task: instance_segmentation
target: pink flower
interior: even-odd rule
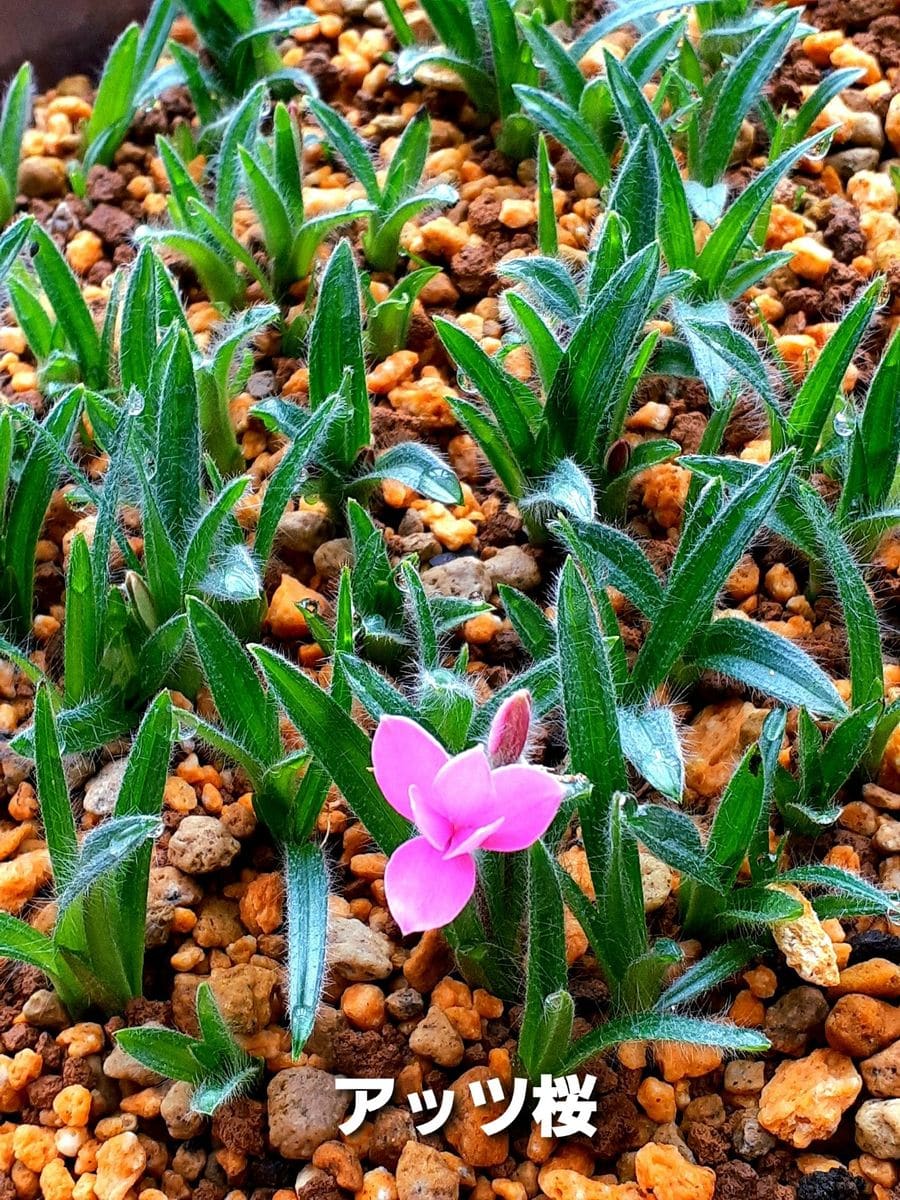
[[[476,882],[475,851],[515,852],[529,847],[545,833],[555,817],[565,793],[560,780],[542,768],[520,762],[493,767],[482,745],[452,757],[435,739],[411,719],[398,716],[382,717],[373,739],[372,756],[375,777],[390,806],[414,823],[419,834],[399,847],[390,858],[385,873],[385,889],[390,910],[404,934],[442,927],[456,918],[474,894]],[[514,724],[521,730],[521,701]]]

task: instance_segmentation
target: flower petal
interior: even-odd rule
[[[492,780],[497,801],[496,808],[505,818],[502,826],[481,843],[483,849],[504,852],[512,852],[527,848],[545,833],[557,814],[565,793],[565,788],[558,778],[540,767],[517,763],[493,771]],[[494,814],[484,813],[483,821]]]
[[[501,817],[490,824],[473,830],[464,829],[456,831],[448,846],[444,852],[445,858],[453,858],[463,854],[470,854],[483,847],[488,840],[498,831],[505,822],[505,818]]]
[[[451,823],[440,813],[425,801],[421,792],[417,785],[413,784],[410,787],[410,799],[413,819],[417,828],[437,851],[445,853],[451,841],[453,830]]]
[[[465,855],[447,860],[422,836],[402,844],[390,858],[385,871],[384,884],[389,909],[404,935],[443,927],[457,917],[474,893],[476,879],[475,859]]]
[[[432,790],[432,802],[441,814],[447,818],[456,829],[466,829],[474,831],[504,814],[496,810],[491,769],[483,747],[479,745],[452,758],[442,767],[435,778]]]
[[[413,819],[409,795],[410,787],[416,784],[427,804],[432,793],[432,783],[441,768],[448,763],[450,756],[436,740],[414,721],[406,717],[390,715],[381,719],[374,735],[372,746],[372,757],[375,779],[390,805],[399,813],[409,819]]]

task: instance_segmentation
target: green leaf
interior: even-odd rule
[[[85,142],[87,151],[84,164],[88,167],[99,161],[108,167],[117,145],[113,142],[104,141],[102,153],[97,153],[95,144],[110,128],[131,120],[134,112],[136,87],[139,81],[136,71],[140,34],[138,24],[131,24],[120,36],[112,47],[103,70],[90,117],[85,128]]]
[[[646,1013],[621,1018],[608,1022],[573,1042],[559,1070],[563,1072],[575,1071],[581,1064],[608,1050],[628,1041],[670,1041],[693,1045],[714,1046],[733,1053],[747,1053],[762,1052],[771,1047],[768,1039],[756,1030],[739,1028],[724,1022],[672,1014]]]
[[[149,1027],[119,1029],[114,1035],[116,1042],[129,1055],[146,1068],[166,1078],[196,1084],[204,1073],[193,1052],[196,1040],[188,1035],[173,1030]]]
[[[94,579],[90,552],[85,537],[79,533],[73,538],[66,578],[66,599],[64,649],[64,666],[65,696],[68,704],[78,704],[87,699],[96,684],[98,661],[102,631],[98,626],[98,616],[94,601]]]
[[[650,851],[668,865],[716,892],[723,892],[721,873],[716,863],[709,859],[694,820],[686,814],[657,804],[637,805],[631,803],[626,811],[626,818],[629,829]]]
[[[790,42],[797,34],[798,12],[788,11],[771,21],[745,48],[728,71],[715,99],[712,110],[704,121],[700,152],[700,180],[709,185],[721,178],[727,167],[737,140],[742,121],[753,106],[784,56]]]
[[[14,961],[27,963],[53,977],[58,969],[57,953],[52,941],[48,936],[40,932],[24,921],[5,912],[0,912],[0,959],[10,959]]]
[[[223,533],[230,529],[235,507],[246,491],[250,480],[246,477],[240,477],[229,482],[206,510],[190,536],[184,556],[183,577],[182,586],[185,591],[193,590],[208,572],[217,549],[221,543]]]
[[[397,480],[421,495],[448,505],[458,505],[463,503],[462,491],[455,473],[434,450],[420,443],[402,442],[385,451],[377,457],[371,470],[353,481],[354,488],[360,485],[376,484],[388,479]]]
[[[241,171],[243,159],[240,151],[253,145],[256,138],[266,94],[266,86],[261,81],[247,93],[229,119],[222,138],[216,184],[215,215],[226,228],[231,229],[233,210],[241,186]]]
[[[808,521],[823,558],[831,573],[841,601],[849,652],[852,702],[855,708],[881,697],[883,690],[883,674],[879,620],[871,594],[845,542],[837,528],[834,518],[822,499],[811,485],[801,482],[798,484],[800,505]]]
[[[230,736],[263,765],[269,765],[279,757],[281,748],[277,709],[261,683],[239,641],[215,612],[196,597],[188,597],[186,602],[190,633],[202,665],[209,688],[223,724]]]
[[[525,1009],[519,1036],[518,1054],[529,1077],[536,1080],[544,1073],[554,1072],[569,1043],[574,1015],[574,1004],[567,991],[568,971],[564,932],[564,914],[562,898],[554,864],[543,844],[538,841],[528,853],[529,868],[528,909],[528,946],[526,964],[526,990]]]
[[[814,455],[826,422],[839,392],[844,375],[882,297],[884,284],[881,278],[876,278],[858,297],[842,319],[806,376],[788,415],[788,427],[792,444],[799,448],[801,462],[808,464]]]
[[[550,473],[527,492],[520,502],[520,508],[535,522],[541,525],[565,512],[570,517],[591,521],[596,514],[596,506],[593,486],[590,479],[572,459],[564,458],[558,462]]]
[[[900,335],[895,333],[890,342],[871,381],[864,409],[855,429],[851,446],[849,467],[838,510],[840,515],[877,508],[887,503],[893,486],[900,454],[900,406],[896,402],[900,389]]]
[[[414,216],[426,209],[454,204],[458,198],[456,190],[445,184],[437,184],[426,191],[402,201],[381,219],[370,217],[369,226],[363,237],[363,247],[367,260],[374,270],[395,273],[400,249],[400,239],[403,228]]]
[[[378,183],[374,166],[365,145],[359,135],[340,114],[324,102],[310,98],[307,103],[309,109],[324,132],[326,140],[343,160],[354,177],[362,184],[368,199],[376,205],[381,204],[382,190]]]
[[[291,1031],[293,1057],[298,1058],[312,1031],[324,981],[327,943],[328,909],[328,878],[321,849],[309,844],[300,846],[289,843],[284,847],[285,864],[286,925],[288,936],[287,990],[288,994],[288,1018]]]
[[[515,83],[513,89],[524,110],[539,126],[553,136],[576,160],[601,188],[609,182],[611,171],[609,160],[591,126],[578,111],[552,93],[539,88]]]
[[[190,530],[199,513],[199,484],[201,476],[201,450],[198,409],[199,405],[196,382],[188,337],[182,330],[173,330],[169,343],[169,354],[162,384],[156,440],[156,469],[153,478],[154,496],[172,541],[178,548],[186,546]]]
[[[534,601],[530,599],[517,589],[502,583],[498,587],[499,595],[507,616],[531,658],[536,661],[542,661],[555,653],[555,632],[552,624]]]
[[[495,421],[470,402],[448,395],[447,402],[457,420],[476,442],[511,498],[520,499],[526,488],[526,479],[513,452]]]
[[[663,604],[664,593],[656,573],[638,544],[627,534],[611,526],[562,517],[552,529],[576,558],[594,585],[603,587],[611,585],[622,591],[634,606],[647,617],[654,618]]]
[[[822,888],[836,898],[847,903],[842,913],[848,916],[857,911],[864,913],[872,911],[872,906],[885,915],[895,915],[900,907],[896,894],[887,893],[851,873],[840,868],[816,864],[791,868],[778,876],[779,882]],[[857,903],[864,906],[858,910],[853,907]]]
[[[609,427],[610,401],[634,342],[646,319],[659,265],[658,249],[654,243],[631,258],[617,271],[598,295],[576,330],[557,371],[545,405],[544,427],[548,432],[550,445],[558,455],[572,454],[578,462],[589,464],[595,459],[597,443],[604,448]]]
[[[369,739],[334,699],[316,685],[312,680],[272,651],[262,646],[254,646],[250,648],[259,662],[274,692],[289,718],[300,732],[312,754],[327,772],[375,841],[385,853],[391,853],[409,836],[410,826],[386,802],[371,773],[371,752]]]
[[[664,131],[651,106],[644,96],[638,83],[622,64],[607,52],[606,57],[607,77],[618,115],[630,142],[635,141],[642,127],[647,129],[654,152],[663,202],[660,208],[659,239],[669,270],[680,268],[693,268],[696,257],[693,235],[693,226],[679,167]]]
[[[533,455],[536,424],[539,414],[539,404],[528,386],[506,372],[496,360],[488,355],[470,335],[458,326],[438,316],[434,323],[442,343],[459,370],[471,381],[471,387],[483,397],[515,460],[522,464],[528,463]]]
[[[347,406],[347,414],[334,429],[328,443],[338,442],[336,467],[346,470],[353,464],[359,451],[368,444],[371,436],[370,411],[366,381],[362,334],[362,322],[359,280],[349,242],[344,239],[332,253],[322,277],[317,305],[310,331],[309,358],[309,403],[312,410],[340,392]]]
[[[679,302],[672,307],[676,323],[685,338],[696,368],[697,375],[707,383],[712,404],[719,407],[724,402],[734,373],[751,385],[764,400],[772,400],[773,394],[767,370],[759,350],[749,337],[729,325],[727,309],[717,303],[707,306],[697,307]]]
[[[36,224],[31,227],[30,235],[36,245],[33,262],[41,283],[58,321],[63,322],[67,340],[76,354],[83,380],[90,387],[103,387],[106,383],[102,360],[101,342],[92,315],[83,298],[80,285],[52,239],[41,226]]]
[[[18,188],[18,174],[22,140],[31,112],[34,83],[33,70],[30,63],[25,62],[19,69],[6,90],[0,115],[0,179],[3,185],[3,201],[0,207],[0,225],[5,225],[13,216]]]
[[[810,656],[788,639],[775,634],[758,623],[734,617],[723,617],[714,621],[691,642],[689,650],[691,661],[700,668],[729,676],[792,707],[803,707],[827,717],[841,717],[846,709],[830,678]]]
[[[624,161],[618,171],[608,202],[608,208],[619,214],[627,226],[627,252],[633,255],[656,240],[660,200],[658,171],[648,131],[645,127],[640,129],[637,136],[631,143]]]
[[[57,902],[59,915],[63,915],[74,902],[83,896],[103,878],[123,865],[149,841],[153,841],[163,831],[160,815],[130,815],[110,818],[88,833],[82,842],[77,869],[66,886],[59,894]]]
[[[619,712],[619,732],[623,753],[635,769],[659,792],[676,803],[680,802],[684,786],[684,763],[675,720],[671,709],[663,706],[641,710],[630,708]]]
[[[550,325],[531,303],[513,289],[508,289],[504,295],[504,300],[520,329],[525,340],[544,389],[549,388],[558,369],[563,353],[563,349]]]
[[[119,819],[141,816],[154,820],[160,819],[172,743],[172,716],[168,693],[161,692],[147,709],[135,739],[122,779],[113,816]],[[123,865],[117,883],[117,941],[125,972],[134,995],[141,995],[148,885],[152,846],[144,845]]]
[[[803,906],[787,894],[766,886],[752,886],[732,891],[728,903],[717,916],[717,922],[724,930],[750,925],[770,925],[777,922],[794,920],[803,914]]]
[[[31,232],[34,225],[33,217],[27,216],[20,219],[13,224],[0,235],[0,283],[4,282]]]
[[[549,316],[567,324],[573,324],[582,312],[582,300],[571,273],[559,259],[541,255],[517,258],[498,265],[498,273],[503,277],[524,285],[540,308]],[[509,293],[503,298],[509,300]]]
[[[48,685],[40,685],[35,697],[34,718],[34,755],[38,796],[44,829],[51,860],[56,888],[61,891],[69,885],[77,867],[78,847],[76,828],[68,792],[62,758],[62,753]]]
[[[649,693],[668,673],[701,625],[709,618],[715,599],[736,562],[787,484],[795,456],[789,452],[776,459],[742,487],[736,490],[720,512],[697,533],[692,545],[683,535],[670,572],[663,605],[642,645],[633,669],[630,690],[635,697]],[[700,496],[715,494],[708,490],[720,486],[711,481]]]
[[[542,133],[538,140],[537,176],[538,232],[538,248],[541,255],[556,256],[558,249],[558,238],[553,191],[553,181],[546,139]],[[575,67],[575,74],[581,79],[580,73]]]
[[[761,944],[751,939],[738,939],[719,946],[690,967],[665,989],[655,1008],[662,1010],[693,1004],[706,993],[717,988],[741,972],[758,956],[762,949]]]
[[[711,233],[697,259],[696,272],[703,285],[707,298],[713,298],[722,286],[728,273],[734,266],[737,255],[749,235],[758,216],[773,194],[779,182],[801,158],[812,153],[821,142],[823,134],[819,133],[787,151],[761,171],[730,205]]]
[[[279,523],[288,504],[298,488],[307,468],[315,459],[335,419],[341,414],[341,403],[339,397],[331,397],[310,414],[303,414],[306,418],[299,427],[291,429],[292,444],[269,479],[257,522],[254,550],[260,563],[264,567],[271,555]]]

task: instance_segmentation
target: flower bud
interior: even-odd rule
[[[527,741],[531,721],[532,705],[530,693],[526,690],[521,690],[505,701],[498,710],[492,722],[488,736],[487,747],[488,756],[493,767],[503,766],[517,761],[523,754]]]

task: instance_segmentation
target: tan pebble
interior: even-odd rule
[[[672,410],[669,405],[657,402],[649,401],[636,410],[627,420],[626,427],[631,430],[638,431],[650,431],[661,432],[667,429],[672,417]]]
[[[380,1029],[385,1019],[385,998],[380,988],[372,984],[357,983],[347,988],[341,996],[341,1011],[357,1029]]]
[[[792,270],[803,278],[816,282],[821,282],[830,269],[834,261],[834,253],[827,247],[810,236],[805,235],[787,242],[784,246],[785,250],[791,252],[793,256],[789,264]]]
[[[97,1200],[124,1200],[129,1191],[143,1175],[147,1162],[147,1153],[136,1134],[126,1131],[103,1143],[97,1153],[97,1176],[94,1189]]]
[[[635,1183],[613,1184],[588,1178],[573,1170],[548,1166],[540,1172],[539,1182],[542,1193],[551,1200],[644,1200],[643,1193]]]
[[[775,922],[772,927],[773,938],[784,956],[787,963],[805,981],[824,987],[837,985],[841,977],[833,944],[809,901],[794,885],[773,885],[773,890],[781,891],[803,905],[803,914],[795,919]]]
[[[66,1047],[70,1057],[81,1058],[98,1053],[104,1046],[104,1033],[101,1025],[91,1022],[80,1022],[62,1031],[56,1039],[59,1044]]]
[[[75,1084],[63,1088],[55,1097],[53,1103],[53,1110],[65,1125],[79,1127],[87,1125],[90,1115],[92,1100],[91,1092],[82,1085]]]
[[[854,994],[840,997],[827,1017],[825,1028],[827,1040],[834,1049],[855,1058],[868,1057],[885,1048],[900,1037],[900,1008],[873,997]]]
[[[783,563],[775,563],[766,573],[764,579],[764,586],[770,596],[781,603],[785,603],[797,594],[798,590],[797,581],[792,571]]]
[[[768,999],[774,996],[777,988],[777,977],[770,967],[760,966],[744,973],[743,978],[753,995],[761,999]]]
[[[637,1101],[652,1120],[660,1124],[674,1121],[677,1114],[674,1089],[671,1085],[653,1077],[647,1077],[642,1082],[637,1093]]]
[[[651,1142],[639,1149],[635,1157],[635,1172],[638,1185],[642,1191],[659,1200],[712,1200],[716,1182],[715,1172],[709,1168],[696,1165],[685,1160],[675,1146]]]
[[[396,1179],[398,1200],[417,1200],[426,1197],[430,1200],[457,1200],[459,1193],[459,1175],[448,1164],[439,1151],[420,1142],[409,1140],[405,1144],[396,1169]]]
[[[380,1167],[365,1173],[362,1187],[356,1194],[355,1200],[398,1200],[396,1183],[393,1175],[385,1167]],[[294,1200],[293,1190],[290,1194],[290,1200]]]
[[[805,1058],[781,1063],[762,1092],[758,1117],[760,1125],[775,1136],[799,1149],[805,1149],[813,1142],[830,1136],[835,1132],[845,1111],[854,1103],[862,1087],[862,1081],[851,1059],[831,1049],[817,1049]]]
[[[62,1160],[57,1158],[48,1163],[40,1173],[40,1187],[43,1200],[72,1200],[75,1186],[75,1181]]]
[[[840,973],[839,983],[832,990],[832,995],[841,996],[857,992],[866,995],[886,999],[900,998],[900,966],[885,959],[874,958],[848,967]]]
[[[433,1005],[425,1017],[411,1034],[409,1041],[410,1049],[415,1053],[431,1059],[438,1065],[446,1068],[458,1065],[462,1060],[464,1053],[464,1045],[462,1039],[442,1009]]]
[[[30,1170],[39,1173],[51,1161],[57,1157],[54,1130],[31,1124],[23,1124],[16,1127],[13,1136],[12,1147],[15,1160]]]
[[[0,910],[14,914],[18,913],[52,877],[52,870],[48,850],[32,850],[21,854],[10,861],[0,863]]]
[[[533,200],[509,198],[501,202],[498,219],[501,224],[511,229],[522,229],[534,224],[537,218],[536,206]]]
[[[279,586],[273,595],[267,612],[266,621],[274,636],[283,640],[292,640],[305,636],[308,632],[308,625],[304,614],[298,605],[309,604],[317,608],[320,614],[327,614],[330,610],[330,606],[321,594],[307,587],[288,574],[283,574]]]
[[[860,1063],[860,1070],[867,1089],[874,1096],[880,1098],[900,1098],[900,1041],[896,1041],[884,1050]]]
[[[506,1100],[494,1101],[489,1098],[486,1105],[475,1107],[470,1091],[470,1084],[477,1082],[481,1084],[487,1096],[487,1083],[496,1073],[489,1065],[472,1068],[459,1077],[451,1087],[457,1098],[452,1115],[445,1129],[445,1138],[467,1165],[478,1168],[496,1166],[505,1161],[509,1151],[509,1138],[506,1131],[489,1135],[484,1132],[482,1126],[494,1120],[506,1111]]]
[[[666,1081],[672,1083],[688,1078],[698,1078],[716,1069],[721,1065],[722,1057],[721,1051],[713,1047],[694,1046],[686,1043],[659,1042],[654,1044],[654,1055]]]
[[[76,273],[84,275],[103,258],[103,242],[93,231],[81,230],[72,239],[66,248],[65,256],[68,263]]]
[[[280,872],[261,874],[250,882],[240,900],[239,906],[241,919],[248,930],[255,935],[274,933],[283,923],[284,891],[283,877]]]

